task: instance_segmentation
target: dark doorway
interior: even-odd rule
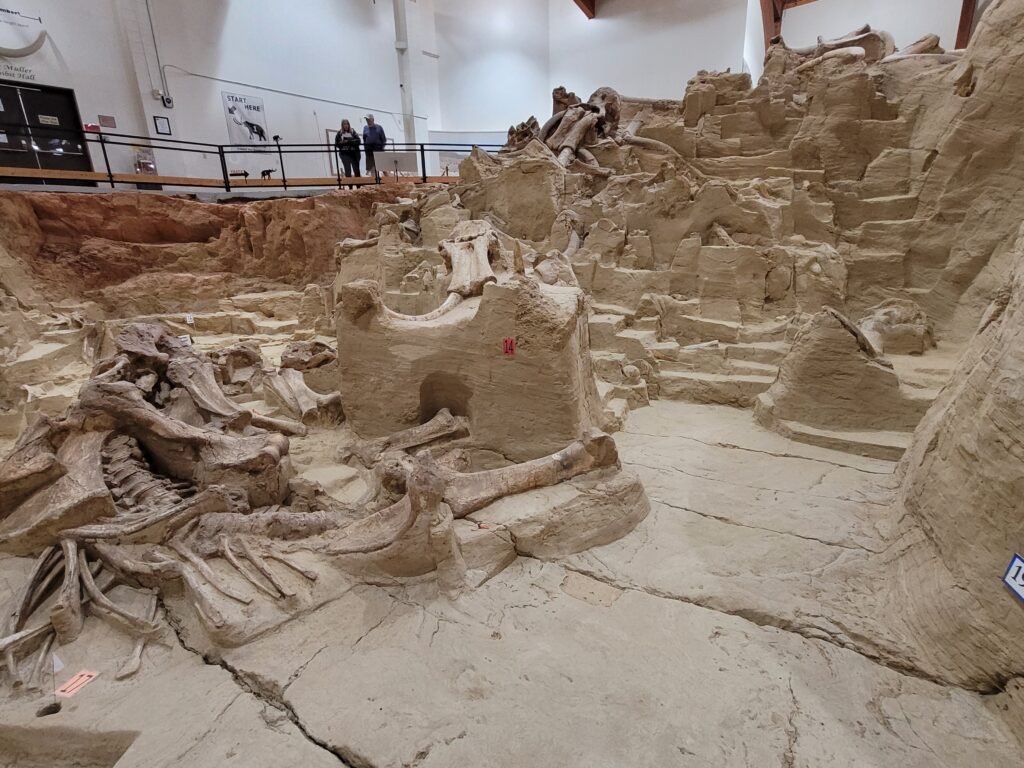
[[[448,408],[452,415],[469,417],[470,413],[470,401],[472,397],[472,391],[461,379],[451,374],[443,372],[436,372],[427,376],[420,385],[420,423],[425,423],[435,416],[442,408]]]
[[[85,140],[78,108],[73,90],[46,86],[29,85],[11,81],[0,81],[0,166],[49,170],[86,171],[90,173],[93,169]],[[76,185],[95,186],[95,182],[36,179],[32,180],[0,176],[0,182],[11,183],[71,184]]]

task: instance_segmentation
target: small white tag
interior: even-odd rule
[[[52,661],[53,673],[56,674],[60,672],[65,666],[56,654],[52,654]]]
[[[1019,554],[1015,554],[1011,561],[1003,578],[1004,583],[1014,592],[1019,599],[1024,600],[1024,558]]]
[[[178,340],[179,340],[188,345],[192,347],[192,338],[189,334],[185,334],[177,336]]]
[[[194,315],[191,313],[186,313],[185,318],[185,320],[186,324],[190,325],[194,325]]]

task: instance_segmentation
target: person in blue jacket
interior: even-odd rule
[[[363,129],[363,142],[366,159],[366,169],[368,175],[374,175],[376,171],[374,152],[379,151],[384,149],[386,144],[386,136],[383,127],[375,123],[375,119],[373,114],[367,114],[365,117],[366,124]]]

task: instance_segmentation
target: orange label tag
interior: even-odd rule
[[[78,692],[86,685],[97,677],[98,673],[90,671],[80,671],[56,690],[56,695],[63,698],[69,698],[73,696]]]

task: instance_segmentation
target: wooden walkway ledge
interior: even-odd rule
[[[21,168],[0,166],[0,178],[4,178],[6,183],[15,183],[17,179],[79,182],[84,181],[108,184],[112,181],[105,172],[93,172]],[[207,188],[225,190],[224,181],[219,178],[214,178],[114,173],[111,178],[115,184],[158,184],[167,186]],[[270,179],[260,179],[232,177],[230,181],[232,191],[236,189],[261,188],[284,189],[284,184],[280,178]],[[336,176],[291,178],[287,180],[288,188],[311,187],[339,187],[339,181]],[[381,179],[381,184],[423,184],[422,176],[386,176]],[[371,186],[376,184],[374,177],[341,177],[340,186]],[[459,176],[429,176],[426,183],[454,184],[459,182]]]

